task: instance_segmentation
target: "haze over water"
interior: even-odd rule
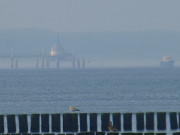
[[[180,0],[175,0],[171,1],[167,0],[152,0],[148,1],[140,0],[115,0],[111,1],[107,0],[44,0],[33,0],[29,1],[19,0],[10,1],[4,0],[0,0],[0,92],[1,96],[0,101],[0,113],[62,113],[67,112],[70,105],[75,106],[83,112],[132,112],[163,111],[180,111],[180,100],[179,96],[180,92],[180,77],[179,79],[180,70],[177,66],[180,66],[180,37],[180,20],[179,16],[180,10]],[[57,42],[57,33],[59,33],[59,39],[68,53],[76,56],[76,60],[86,59],[88,69],[55,69],[57,63],[54,63],[54,69],[22,69],[30,66],[35,68],[34,63],[38,60],[42,65],[44,58],[41,56],[48,56],[45,58],[50,58],[49,53],[52,48]],[[164,56],[171,56],[175,62],[175,68],[158,68],[160,60]],[[20,69],[2,69],[14,64],[12,57],[18,61],[16,65]],[[105,68],[94,68],[100,65]],[[24,55],[31,56],[24,59]],[[142,68],[144,67],[158,67],[156,68]],[[122,67],[120,68],[107,68],[108,67]]]
[[[74,49],[77,57],[86,59],[95,63],[99,63],[103,61],[105,67],[125,67],[129,66],[132,67],[143,66],[156,67],[163,56],[171,56],[175,61],[175,65],[180,66],[180,56],[178,51],[180,42],[180,21],[179,17],[180,7],[179,9],[180,1],[176,0],[171,1],[167,0],[153,0],[149,1],[139,0],[115,0],[111,1],[107,0],[75,0],[55,0],[51,1],[47,0],[30,0],[32,1],[16,0],[14,1],[0,0],[0,17],[1,21],[0,26],[0,56],[10,56],[10,49],[13,48],[13,56],[26,55],[34,56],[37,55],[41,55],[41,49],[44,48],[44,54],[49,54],[51,49],[57,41],[57,32],[60,32],[60,40],[67,52],[72,53]]]

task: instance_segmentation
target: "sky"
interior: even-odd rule
[[[29,29],[33,28],[38,29],[44,29],[62,32],[85,32],[90,31],[94,32],[113,31],[132,31],[155,30],[161,30],[180,31],[180,0],[0,0],[0,29]]]

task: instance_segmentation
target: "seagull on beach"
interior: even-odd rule
[[[111,121],[109,121],[108,126],[108,130],[111,132],[117,131],[117,129],[113,126]]]
[[[70,106],[69,109],[71,112],[80,111],[80,110],[72,106]]]

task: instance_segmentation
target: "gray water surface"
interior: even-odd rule
[[[162,68],[110,68],[108,69],[58,69],[60,70],[52,69],[36,70],[34,69],[0,70],[0,113],[60,113],[69,112],[68,108],[71,105],[78,107],[83,112],[136,112],[159,111],[180,111],[180,68],[174,68],[170,69]]]

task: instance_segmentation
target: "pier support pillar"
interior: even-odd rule
[[[18,66],[18,60],[16,58],[15,63],[15,67],[17,70]]]
[[[78,58],[77,63],[77,67],[80,68],[80,60]]]
[[[39,62],[37,58],[36,63],[36,68],[37,70],[39,66]]]
[[[11,68],[14,68],[14,60],[15,59],[11,58]]]
[[[60,59],[57,59],[57,63],[56,67],[59,68],[60,68]]]
[[[85,59],[83,58],[82,64],[82,68],[85,68]]]
[[[49,59],[47,57],[46,63],[46,67],[49,68],[50,66]]]
[[[72,63],[72,67],[75,68],[75,60],[73,60]]]
[[[42,58],[42,68],[44,68],[44,58]]]

